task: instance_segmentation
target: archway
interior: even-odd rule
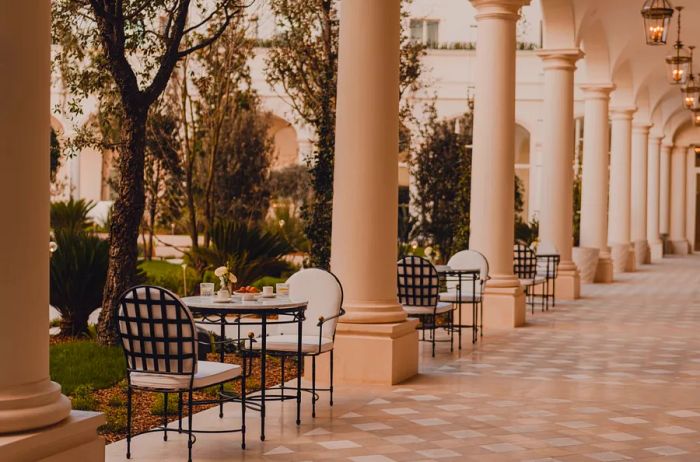
[[[278,169],[290,166],[299,162],[299,143],[296,129],[291,123],[276,115],[272,115],[271,119],[271,124],[268,133],[273,141],[273,145],[274,159],[272,165],[272,169]]]

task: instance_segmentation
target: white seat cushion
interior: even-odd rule
[[[546,282],[544,277],[537,277],[534,279],[520,279],[520,282],[522,286],[533,286],[538,284],[542,284]]]
[[[268,352],[273,351],[292,352],[296,352],[298,348],[298,335],[284,334],[286,335],[272,335],[267,337],[266,342],[266,348]],[[321,337],[321,347],[319,352],[319,336],[304,335],[302,338],[302,353],[321,353],[329,351],[333,348],[333,340],[325,337]],[[262,343],[260,337],[253,344],[253,349],[258,350],[262,349]]]
[[[237,365],[217,362],[205,361],[197,361],[197,371],[194,376],[193,384],[193,388],[196,389],[218,384],[235,379],[241,375],[241,367]],[[135,372],[131,372],[131,384],[138,387],[162,389],[177,391],[185,390],[189,390],[190,379],[190,375],[174,375],[153,373]]]
[[[451,311],[453,308],[451,303],[438,302],[436,308],[429,306],[413,306],[403,305],[404,311],[409,315],[431,315],[434,313],[438,314],[442,314]]]
[[[471,303],[473,301],[477,301],[477,302],[481,300],[481,295],[478,290],[476,294],[472,294],[471,289],[467,291],[463,290],[461,293],[461,302],[467,303]],[[458,292],[455,290],[451,291],[440,293],[440,300],[443,302],[457,303],[459,300]]]

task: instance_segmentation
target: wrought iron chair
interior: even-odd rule
[[[514,273],[520,281],[521,285],[525,290],[527,302],[531,307],[533,315],[534,314],[535,296],[535,288],[540,287],[542,291],[541,299],[541,310],[545,311],[545,302],[546,298],[545,293],[546,278],[537,274],[537,259],[535,253],[529,248],[523,244],[514,244]]]
[[[480,336],[483,336],[483,293],[486,282],[489,278],[489,267],[488,262],[484,255],[474,250],[463,250],[452,256],[448,261],[447,266],[454,270],[464,270],[479,269],[479,276],[476,284],[468,283],[459,287],[460,282],[454,278],[448,278],[446,282],[447,291],[440,293],[440,301],[455,304],[473,304],[474,322],[474,328],[478,329]],[[477,320],[477,311],[479,315]]]
[[[429,329],[433,358],[435,354],[437,320],[439,315],[448,314],[447,323],[444,327],[450,332],[450,347],[453,352],[453,339],[454,335],[453,322],[454,307],[451,303],[439,302],[440,289],[438,272],[431,262],[426,259],[415,256],[407,256],[397,262],[397,280],[398,298],[408,316],[421,319],[422,340],[425,341],[425,330]]]
[[[192,447],[196,440],[195,433],[214,433],[241,432],[241,447],[245,449],[245,378],[240,366],[231,364],[198,360],[197,332],[191,313],[175,294],[163,288],[150,286],[136,286],[123,293],[117,305],[117,327],[127,364],[127,458],[131,458],[132,420],[132,398],[133,390],[162,393],[164,401],[163,426],[142,433],[163,431],[163,439],[167,441],[168,395],[178,394],[178,432],[182,432],[183,395],[187,393],[188,425],[185,431],[188,436],[188,461],[192,460]],[[192,430],[193,405],[210,404],[237,401],[235,397],[219,395],[218,399],[206,400],[193,400],[193,391],[234,381],[240,380],[241,427],[231,430]]]
[[[552,306],[556,306],[556,279],[558,275],[558,268],[560,260],[560,254],[553,244],[546,242],[540,242],[535,249],[537,261],[537,276],[546,278],[545,290],[544,288],[546,310],[549,310],[549,301],[552,300]]]
[[[302,270],[292,275],[288,280],[290,298],[294,300],[303,300],[308,302],[302,327],[302,356],[312,358],[312,387],[301,390],[312,394],[312,417],[316,417],[316,403],[319,399],[318,392],[323,391],[330,393],[330,405],[333,406],[333,396],[334,342],[338,318],[344,315],[346,311],[342,308],[343,298],[343,290],[339,279],[332,273],[322,269],[313,268]],[[280,357],[282,372],[281,389],[283,395],[285,390],[284,377],[285,357],[297,355],[298,341],[298,327],[292,324],[280,325],[276,335],[271,335],[266,338],[266,349],[268,354]],[[329,352],[330,366],[330,383],[328,388],[316,388],[316,357]],[[252,344],[252,349],[261,349],[260,341]]]

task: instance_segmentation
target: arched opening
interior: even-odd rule
[[[529,131],[520,124],[516,124],[514,149],[515,155],[515,171],[520,191],[520,196],[522,200],[522,210],[518,211],[521,218],[525,222],[529,221],[531,208],[530,197],[534,183],[534,179],[531,174],[531,136]]]
[[[290,166],[299,162],[299,143],[297,133],[293,125],[284,119],[273,114],[270,127],[268,133],[273,141],[274,158],[272,166],[273,169],[278,169]]]

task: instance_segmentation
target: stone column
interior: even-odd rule
[[[690,148],[687,152],[687,165],[686,202],[686,207],[687,211],[686,216],[686,236],[689,246],[689,253],[693,253],[695,249],[696,223],[697,179],[696,167],[695,163],[696,155],[694,148]]]
[[[540,242],[552,243],[559,251],[561,259],[556,285],[557,297],[567,300],[573,300],[580,297],[580,276],[572,257],[573,237],[573,212],[572,208],[573,196],[574,132],[573,103],[575,62],[584,55],[577,48],[564,50],[542,50],[538,54],[543,61],[544,75],[544,122],[543,131],[546,135],[543,144],[543,176],[542,180],[543,200],[540,218]]]
[[[518,11],[523,6],[529,4],[529,0],[470,0],[477,11],[476,18],[478,25],[476,55],[476,80],[471,201],[471,221],[470,248],[482,252],[488,260],[492,279],[488,283],[485,291],[484,324],[488,327],[515,327],[525,323],[525,305],[524,294],[519,282],[513,273],[514,215],[514,174],[515,90],[515,26],[519,16]]]
[[[339,322],[336,340],[336,377],[343,382],[394,384],[415,375],[418,369],[418,343],[415,321],[408,321],[396,295],[398,172],[398,145],[400,0],[351,0],[342,2],[340,28],[332,248],[331,266],[343,285],[347,313]]]
[[[48,310],[49,298],[49,171],[50,86],[50,2],[1,2],[0,9],[0,86],[5,92],[0,109],[0,157],[3,163],[0,173],[0,214],[8,219],[0,227],[0,253],[2,257],[0,269],[0,344],[0,459],[9,461],[20,460],[104,460],[104,440],[97,438],[96,429],[105,420],[95,413],[71,412],[69,400],[61,392],[60,386],[49,379]]]
[[[608,243],[608,202],[609,180],[609,95],[615,86],[608,84],[597,85],[585,85],[581,87],[585,94],[584,139],[584,152],[583,156],[580,243],[581,247],[587,247],[599,249],[599,257],[594,282],[608,283],[613,281],[613,271],[612,260]]]
[[[660,217],[659,222],[659,228],[660,234],[668,236],[670,231],[670,206],[671,188],[670,184],[671,178],[671,152],[674,145],[664,142],[661,147],[660,154],[660,178],[659,182],[660,186],[660,191],[659,195],[660,199],[659,213]]]
[[[612,250],[613,266],[615,272],[636,271],[635,255],[631,248],[630,219],[630,207],[631,185],[630,179],[631,169],[631,145],[632,117],[637,108],[611,108],[612,129],[611,144],[609,215],[609,242]]]
[[[663,257],[663,246],[660,234],[660,158],[661,142],[664,136],[658,135],[653,135],[649,138],[648,155],[647,186],[647,234],[650,250],[650,259],[652,263],[659,260]]]
[[[686,235],[686,216],[687,212],[686,205],[687,162],[688,146],[674,146],[671,156],[671,185],[670,224],[670,241],[673,254],[680,255],[688,255],[688,241]]]
[[[647,171],[649,135],[651,124],[645,123],[634,123],[632,133],[631,166],[631,225],[630,234],[635,253],[635,259],[638,265],[650,263],[650,257],[647,233]]]
[[[0,54],[5,71],[0,72],[0,84],[6,93],[0,109],[0,151],[3,163],[0,173],[0,210],[8,219],[0,228],[0,240],[2,259],[0,283],[0,312],[3,320],[0,327],[0,433],[29,430],[57,423],[69,416],[70,402],[61,393],[60,386],[49,380],[47,314],[49,295],[48,253],[49,219],[48,136],[50,127],[49,6],[48,2],[19,2],[0,7]]]

